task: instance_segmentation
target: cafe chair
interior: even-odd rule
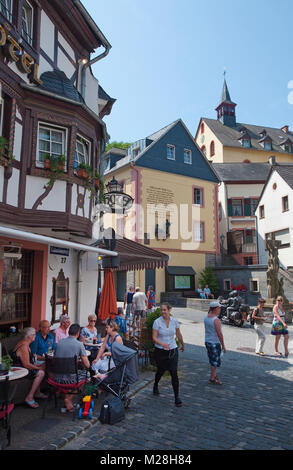
[[[45,376],[48,388],[48,399],[44,400],[44,404],[43,409],[42,418],[45,418],[48,402],[50,402],[53,396],[55,400],[55,407],[57,407],[57,401],[58,397],[62,394],[70,394],[78,396],[82,393],[82,389],[86,382],[86,379],[79,381],[78,376],[78,357],[76,356],[68,358],[62,358],[50,357],[46,354],[45,359],[46,366],[45,371]],[[71,375],[75,375],[75,381],[72,383],[59,383],[54,380],[54,374]],[[73,414],[73,419],[75,419],[75,412],[71,414]]]
[[[4,381],[0,381],[0,422],[3,429],[3,433],[1,445],[1,450],[3,450],[11,444],[11,415],[14,408],[14,404],[12,402],[14,396],[16,391],[17,386],[15,384],[11,394],[9,394],[10,390],[10,386],[9,377],[7,376]]]

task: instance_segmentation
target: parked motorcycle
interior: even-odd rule
[[[225,324],[230,324],[241,328],[244,324],[250,311],[250,307],[246,304],[244,304],[242,298],[239,294],[237,290],[234,290],[228,294],[228,299],[224,299],[223,297],[219,297],[218,300],[221,305],[221,310],[219,316],[220,320]]]

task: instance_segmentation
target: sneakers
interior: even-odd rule
[[[181,402],[180,398],[176,397],[178,398],[175,398],[175,406],[178,407],[182,407],[183,405],[182,400]]]
[[[160,395],[158,387],[159,386],[154,384],[153,389],[153,395],[158,396]]]

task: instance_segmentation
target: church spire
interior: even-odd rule
[[[221,101],[217,108],[216,107],[217,115],[217,119],[223,123],[223,124],[228,126],[233,128],[236,124],[236,120],[235,107],[238,105],[232,101],[230,95],[227,84],[225,74],[226,76],[226,72],[224,72],[224,81],[222,93]]]

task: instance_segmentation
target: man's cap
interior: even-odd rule
[[[210,308],[212,308],[221,307],[221,304],[217,301],[213,301],[209,303]]]

